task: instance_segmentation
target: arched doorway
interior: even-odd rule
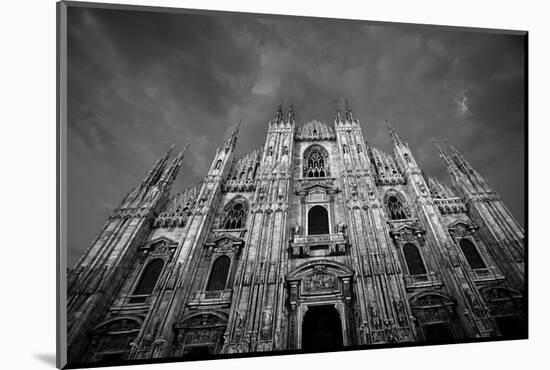
[[[431,324],[423,326],[424,337],[426,342],[432,344],[450,343],[454,342],[454,338],[449,328],[448,324],[442,323],[438,323],[434,324]]]
[[[309,210],[308,215],[308,235],[312,235],[329,234],[329,224],[328,213],[325,207],[321,206],[314,206]]]
[[[334,305],[321,305],[319,306],[309,306],[304,318],[302,326],[302,349],[309,351],[324,351],[343,347],[342,325],[339,315]]]

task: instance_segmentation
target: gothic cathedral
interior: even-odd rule
[[[527,328],[524,277],[524,231],[497,194],[456,148],[436,146],[450,177],[450,186],[423,173],[407,143],[389,126],[394,153],[388,154],[366,143],[358,120],[347,105],[343,113],[337,108],[331,126],[315,120],[297,126],[292,105],[285,115],[280,105],[269,124],[264,146],[235,159],[238,127],[216,153],[206,177],[199,185],[172,195],[171,188],[185,155],[181,152],[170,162],[172,148],[162,156],[137,187],[130,191],[112,213],[96,239],[68,275],[68,363],[124,359],[203,358],[220,354],[294,350],[317,351],[353,346],[415,342],[445,343],[484,338],[525,338]]]

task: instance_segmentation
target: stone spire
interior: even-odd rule
[[[386,120],[387,128],[390,136],[395,146],[404,145],[403,141],[401,139],[395,130],[388,121],[389,120]]]
[[[236,145],[240,128],[240,127],[242,120],[240,120],[235,129],[234,129],[225,143],[224,147],[225,151],[226,152],[234,150]]]
[[[152,168],[141,182],[140,187],[145,187],[154,185],[159,179],[167,164],[169,158],[175,146],[173,143],[168,150],[156,161]]]
[[[173,182],[176,178],[182,163],[184,155],[191,143],[187,143],[185,147],[173,160],[171,164],[164,172],[160,181],[164,185],[171,186]]]

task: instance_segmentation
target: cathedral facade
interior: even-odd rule
[[[295,350],[318,351],[354,346],[401,343],[447,343],[479,338],[526,338],[524,267],[525,233],[496,192],[455,147],[435,145],[450,176],[450,185],[425,175],[419,167],[408,144],[389,126],[394,153],[386,153],[366,143],[359,123],[349,107],[335,111],[332,125],[313,120],[298,126],[292,106],[285,114],[280,105],[273,119],[269,120],[265,145],[239,158],[234,157],[238,136],[238,127],[218,150],[202,183],[178,193],[170,190],[184,158],[183,151],[170,161],[171,149],[161,157],[137,187],[130,191],[110,216],[96,239],[68,275],[68,363],[163,358],[204,358],[218,354]]]

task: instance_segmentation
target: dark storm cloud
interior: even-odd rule
[[[299,123],[315,118],[330,123],[335,99],[349,99],[368,142],[389,151],[391,147],[385,129],[385,120],[389,120],[411,147],[418,161],[427,173],[448,179],[429,137],[446,138],[461,150],[502,196],[522,224],[524,213],[524,90],[523,39],[518,36],[435,30],[427,28],[396,26],[374,26],[356,22],[314,21],[310,19],[255,17],[238,15],[209,16],[69,8],[68,84],[69,111],[69,265],[73,264],[99,231],[107,216],[127,191],[138,183],[156,159],[174,142],[181,149],[187,142],[191,142],[175,190],[197,183],[205,175],[213,154],[229,131],[242,119],[238,150],[241,154],[263,144],[267,123],[280,99],[294,102]]]

